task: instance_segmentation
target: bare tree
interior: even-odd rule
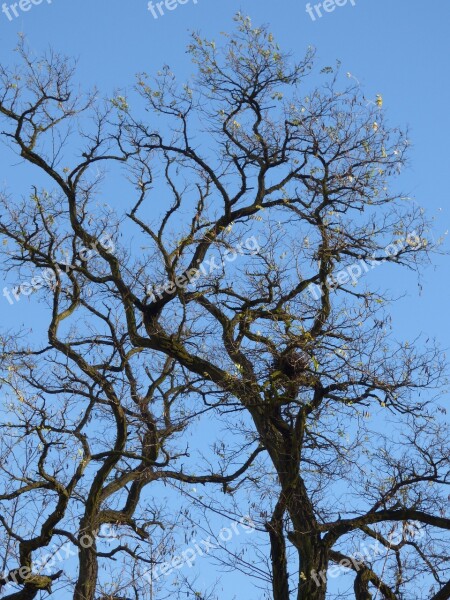
[[[24,417],[16,410],[15,430],[34,434],[43,446],[37,457],[38,480],[24,478],[0,497],[11,508],[0,524],[19,550],[19,566],[29,566],[32,552],[63,532],[57,528],[89,460],[101,463],[84,498],[78,532],[93,534],[100,523],[119,522],[144,539],[147,525],[156,526],[157,516],[133,518],[143,485],[156,479],[220,484],[225,492],[237,499],[242,485],[250,486],[258,500],[258,514],[270,545],[270,576],[274,600],[322,600],[331,596],[327,583],[335,565],[353,571],[355,600],[417,598],[449,599],[447,540],[448,443],[437,397],[445,362],[440,350],[417,339],[396,343],[390,331],[389,294],[366,287],[368,272],[379,265],[418,269],[433,249],[424,213],[393,190],[391,180],[405,162],[407,135],[386,125],[381,97],[371,104],[354,85],[343,84],[338,65],[315,74],[312,49],[298,65],[279,49],[270,32],[238,14],[238,29],[219,46],[194,34],[189,50],[199,71],[192,81],[180,86],[168,66],[154,79],[140,74],[134,92],[117,94],[104,107],[95,97],[75,98],[67,62],[52,56],[34,65],[24,51],[25,75],[3,69],[0,111],[4,118],[3,137],[25,162],[38,168],[51,184],[51,191],[35,188],[31,197],[16,203],[5,195],[0,231],[8,239],[7,264],[23,277],[45,267],[55,274],[49,305],[48,347],[37,349],[4,346],[5,360],[12,360],[13,373],[42,394],[28,402]],[[214,456],[215,465],[204,475],[186,475],[179,467],[180,451],[169,449],[169,441],[203,411],[236,424],[245,453],[239,461],[229,446]],[[24,538],[16,514],[17,498],[37,489],[52,489],[59,500],[35,537]],[[82,551],[74,599],[92,600],[96,592],[98,550],[93,547]],[[68,437],[83,453],[72,477],[60,481],[43,466],[53,452],[62,465],[61,439]],[[125,172],[131,185],[117,216],[99,203],[105,165],[113,182]],[[94,452],[83,446],[91,414],[99,414],[116,428],[114,444],[96,438]],[[40,586],[24,579],[22,590],[8,598],[34,598]],[[71,416],[73,400],[83,398],[86,406],[80,420]],[[42,370],[47,354],[58,367],[53,378]],[[70,247],[70,269],[57,258],[63,245]],[[261,454],[267,471],[258,476],[251,464]],[[186,394],[193,405],[186,417],[177,401]],[[119,511],[108,498],[115,494],[126,499]],[[99,242],[108,232],[113,237],[114,251]],[[82,247],[95,248],[96,256],[86,260]],[[423,574],[428,578],[423,591],[418,587]]]
[[[132,345],[105,266],[105,258],[119,260],[112,254],[117,228],[109,211],[96,216],[95,232],[78,237],[85,224],[94,220],[88,208],[97,182],[79,180],[81,200],[77,210],[82,229],[77,233],[70,228],[70,216],[59,192],[33,189],[30,196],[16,204],[3,196],[2,230],[14,247],[6,251],[5,270],[15,269],[22,285],[4,295],[19,301],[40,288],[48,316],[47,340],[33,344],[27,331],[2,338],[3,384],[5,403],[2,428],[5,433],[0,444],[2,553],[2,586],[13,585],[18,589],[5,598],[32,599],[42,590],[50,592],[52,583],[73,592],[73,598],[95,598],[103,584],[98,568],[110,567],[106,593],[135,593],[144,598],[153,598],[160,586],[156,580],[151,591],[148,582],[153,567],[164,562],[173,551],[175,525],[181,521],[180,507],[170,511],[161,492],[169,480],[187,484],[215,482],[225,485],[241,474],[259,451],[257,443],[248,452],[247,464],[231,473],[207,471],[199,476],[199,465],[189,460],[188,443],[181,437],[199,416],[213,410],[208,400],[202,379],[179,367],[172,358]],[[93,105],[90,97],[81,105],[69,90],[71,71],[68,63],[53,55],[34,65],[21,42],[19,49],[26,65],[25,75],[3,72],[5,113],[14,121],[14,139],[30,134],[26,144],[30,152],[39,143],[38,135],[52,130]],[[19,81],[26,81],[25,92],[34,99],[23,100],[30,107],[16,118],[13,111],[21,99]],[[51,174],[62,146],[54,144],[51,157],[40,159]],[[102,129],[111,109],[96,113],[97,141],[102,139]],[[75,555],[78,564],[77,577],[68,575],[65,562]],[[104,527],[116,533],[112,540],[105,539]],[[111,160],[125,160],[120,150]],[[89,288],[93,279],[104,289]],[[144,496],[149,483],[155,491]],[[32,283],[22,283],[28,272]],[[124,253],[121,259],[126,263],[130,258]],[[59,114],[51,114],[53,105]],[[42,275],[36,279],[36,267]],[[138,266],[133,277],[139,278]],[[87,167],[82,162],[79,173]]]

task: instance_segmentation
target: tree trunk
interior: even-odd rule
[[[88,534],[84,533],[84,539],[89,540],[89,544],[83,544],[83,537],[79,538],[81,546],[79,550],[79,573],[74,592],[73,600],[95,600],[95,595],[97,583],[98,571],[98,562],[96,552],[95,532],[91,531]]]
[[[320,544],[316,544],[313,540],[311,536],[304,535],[302,540],[297,543],[299,557],[300,571],[298,589],[297,600],[325,600],[327,591],[327,580],[328,558],[326,549]]]
[[[266,528],[269,534],[271,549],[272,577],[273,600],[290,600],[289,587],[289,578],[287,566],[286,545],[283,529],[283,524],[284,508],[282,503],[278,502],[273,514],[271,521],[266,524]]]
[[[295,434],[280,419],[271,418],[268,424],[266,419],[261,429],[262,437],[277,471],[281,487],[281,492],[279,502],[288,513],[294,529],[288,536],[291,542],[297,550],[299,557],[299,575],[297,600],[325,600],[327,588],[328,548],[323,544],[314,509],[303,480],[300,475],[300,463],[301,459],[300,444]],[[277,567],[277,575],[282,567],[281,562]],[[284,600],[290,596],[279,596]],[[276,539],[275,544],[280,544]]]

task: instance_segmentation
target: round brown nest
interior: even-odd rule
[[[302,350],[296,348],[284,352],[274,358],[272,365],[273,371],[278,371],[291,380],[296,380],[304,375],[308,369],[310,361],[309,356]]]

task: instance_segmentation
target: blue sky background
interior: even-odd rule
[[[448,188],[446,178],[449,168],[448,136],[450,132],[450,79],[448,75],[450,4],[447,0],[437,0],[427,3],[417,0],[357,0],[354,7],[349,3],[313,22],[306,12],[304,0],[271,1],[267,0],[198,0],[196,5],[192,0],[156,20],[148,10],[146,0],[55,0],[50,4],[46,1],[10,21],[0,12],[0,49],[2,62],[12,62],[18,32],[23,32],[37,55],[50,46],[59,52],[78,57],[78,77],[85,86],[97,86],[102,93],[111,95],[114,89],[126,87],[133,84],[135,72],[145,71],[151,74],[167,63],[182,78],[189,76],[193,69],[185,49],[189,39],[189,30],[200,30],[210,38],[233,27],[232,15],[239,10],[251,16],[255,23],[269,23],[281,47],[300,57],[309,44],[316,46],[320,63],[327,65],[341,59],[343,72],[349,72],[359,80],[368,99],[382,93],[390,125],[410,126],[410,165],[400,175],[398,187],[436,217],[435,238],[450,229]],[[448,346],[450,315],[448,307],[450,295],[449,256],[438,256],[422,276],[420,294],[416,276],[395,268],[395,279],[388,266],[377,269],[376,280],[396,294],[406,292],[405,297],[393,306],[394,330],[399,338],[413,339],[421,332],[437,337],[444,348]],[[30,296],[12,307],[0,296],[0,316],[2,329],[35,323],[41,309]],[[4,148],[0,148],[0,185],[7,183],[12,191],[22,181],[20,169],[9,170],[17,161]],[[257,598],[242,578],[237,582],[230,578],[223,594],[223,600]]]

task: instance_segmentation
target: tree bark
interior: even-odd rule
[[[268,532],[271,546],[272,580],[273,600],[290,600],[289,587],[289,576],[287,567],[286,544],[283,529],[283,524],[284,508],[281,502],[278,502],[274,511],[271,521],[266,524],[266,528]]]
[[[278,475],[281,487],[280,501],[289,515],[294,528],[288,537],[297,550],[299,558],[298,600],[325,600],[327,588],[328,548],[321,538],[321,534],[306,487],[300,475],[301,445],[294,431],[287,427],[276,415],[269,418],[269,426],[267,419],[261,429],[263,441],[272,459]]]
[[[367,570],[363,569],[357,573],[354,583],[355,600],[373,600],[373,597],[369,590],[369,586],[370,578],[368,574]]]
[[[440,591],[431,598],[431,600],[449,600],[450,598],[450,580]]]
[[[324,545],[317,541],[316,536],[312,536],[304,535],[302,542],[297,542],[299,556],[300,570],[298,589],[297,600],[326,600],[327,588],[328,553]]]
[[[84,519],[79,526],[82,533],[80,537],[79,558],[79,570],[78,577],[73,596],[73,600],[95,600],[95,596],[98,573],[98,564],[95,532],[93,527],[86,527]]]

